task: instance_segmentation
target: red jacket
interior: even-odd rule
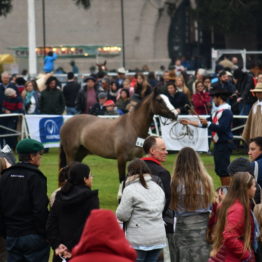
[[[80,240],[78,244],[74,248],[72,252],[72,258],[69,262],[131,262],[136,260],[136,252],[130,245],[126,239],[124,233],[118,224],[115,215],[112,211],[99,209],[100,210],[93,210],[86,223]]]
[[[203,92],[199,93],[199,92],[192,96],[192,102],[195,110],[197,114],[202,115],[210,114],[210,107],[211,97],[210,97],[208,92]]]
[[[224,242],[223,242],[225,258],[225,262],[240,262],[250,257],[253,252],[248,250],[244,251],[244,244],[242,238],[244,234],[244,224],[245,220],[244,209],[243,205],[237,200],[227,211],[225,227],[223,232],[223,236]],[[251,236],[253,235],[254,229],[254,223],[252,215],[250,213],[251,219],[251,223],[252,231]],[[254,255],[252,259],[247,261],[251,262],[255,262]]]

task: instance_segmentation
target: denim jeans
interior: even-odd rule
[[[36,234],[29,234],[31,235],[27,235],[19,237],[7,237],[6,240],[6,248],[8,252],[8,262],[48,262],[49,256],[50,248],[47,241],[41,236]]]
[[[136,262],[157,262],[159,256],[161,251],[161,249],[155,249],[153,250],[146,251],[140,250],[136,250],[137,254],[137,257]]]

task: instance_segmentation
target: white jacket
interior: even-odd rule
[[[145,174],[144,177],[148,187],[148,189],[144,188],[137,177],[127,185],[123,192],[121,202],[116,211],[117,218],[122,221],[127,223],[126,236],[131,245],[136,249],[142,246],[147,248],[166,245],[166,236],[164,224],[162,217],[162,213],[165,203],[165,195],[161,187],[154,182],[149,174]]]

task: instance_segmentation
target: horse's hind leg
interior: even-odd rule
[[[82,146],[77,150],[77,151],[75,155],[74,160],[78,162],[82,162],[82,160],[83,160],[85,156],[87,156],[89,152]]]

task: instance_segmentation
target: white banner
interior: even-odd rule
[[[60,139],[60,129],[63,124],[68,118],[72,117],[73,116],[65,115],[61,115],[63,116],[57,115],[25,115],[25,118],[27,123],[29,134],[30,137],[40,142],[44,145],[45,148],[59,147]]]
[[[159,116],[161,125],[161,133],[164,140],[166,144],[168,150],[178,151],[187,146],[191,147],[197,151],[206,152],[209,150],[208,144],[208,133],[207,128],[198,128],[191,126],[186,126],[182,125],[178,122],[171,122],[170,120],[160,117]],[[28,127],[29,135],[31,138],[43,143],[45,148],[59,147],[60,139],[60,129],[64,122],[72,116],[68,115],[25,115],[26,122]],[[179,119],[184,118],[189,118],[193,120],[197,120],[197,117],[193,116],[179,116],[178,120]]]
[[[206,152],[209,150],[208,141],[208,128],[200,128],[189,125],[183,125],[179,123],[179,119],[187,118],[196,121],[199,119],[195,116],[189,115],[191,116],[179,116],[177,122],[171,122],[170,120],[160,117],[161,129],[162,137],[166,144],[168,150],[178,151],[185,147],[190,147],[197,151],[202,152]]]

